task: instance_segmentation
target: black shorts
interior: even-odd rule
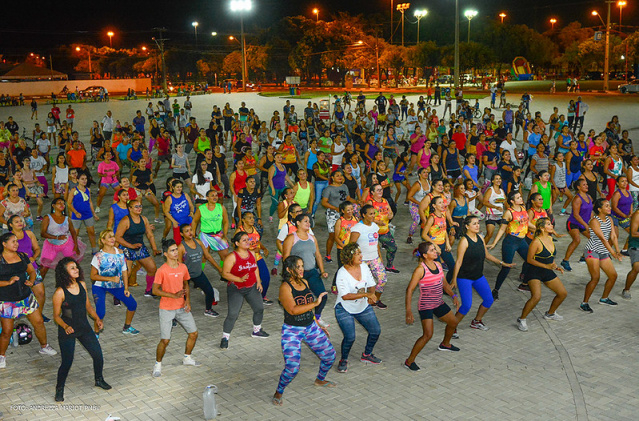
[[[461,175],[461,169],[455,169],[451,170],[447,170],[447,174],[448,178],[456,179],[460,177]]]
[[[178,179],[187,180],[190,178],[188,174],[189,173],[179,173],[173,172],[172,177]]]
[[[426,310],[419,310],[420,319],[423,320],[429,319],[433,319],[433,315],[439,318],[443,317],[451,311],[450,307],[446,303],[442,303],[441,305],[434,309]]]
[[[486,219],[485,222],[486,226],[491,225],[501,225],[506,223],[508,222],[504,219],[494,220],[490,220]]]
[[[524,277],[525,284],[532,280],[536,279],[545,283],[557,278],[556,274],[553,270],[542,268],[537,267],[530,265],[533,269],[527,271]]]

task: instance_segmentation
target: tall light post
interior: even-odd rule
[[[417,19],[417,44],[419,43],[420,39],[420,24],[421,18],[425,17],[428,14],[428,10],[424,9],[417,9],[419,10],[415,10],[414,15]]]
[[[319,20],[319,10],[318,8],[314,8],[312,11],[313,14],[316,15],[316,22],[320,21]]]
[[[192,24],[194,28],[195,38],[195,44],[196,50],[198,46],[197,33],[197,28],[199,25],[200,24],[196,21],[192,22]]]
[[[405,23],[404,15],[406,10],[410,7],[410,3],[402,3],[397,5],[397,10],[401,13],[402,17],[402,40],[401,45],[404,46],[404,21]]]
[[[468,43],[470,42],[470,38],[471,20],[479,13],[475,10],[466,10],[464,14],[467,19],[468,19],[468,37],[467,41]]]
[[[369,47],[369,48],[373,48],[375,49],[376,57],[376,65],[378,84],[378,88],[381,89],[381,78],[379,62],[379,50],[378,39],[376,36],[376,42],[375,47],[370,46],[369,44],[361,40],[356,43],[358,45],[365,45]]]
[[[617,2],[617,6],[619,7],[619,27],[621,31],[622,23],[622,14],[623,6],[624,8],[627,4],[628,3],[624,0],[621,0]]]
[[[394,6],[394,0],[391,0],[390,3],[390,30],[391,28],[390,35],[390,44],[394,43],[393,42],[393,36],[394,28],[393,24]]]
[[[232,12],[238,12],[240,16],[241,32],[242,65],[242,77],[243,91],[246,91],[247,79],[247,71],[246,56],[245,39],[243,23],[243,19],[244,13],[250,11],[252,8],[252,0],[231,0],[230,7]]]
[[[551,24],[551,30],[554,31],[554,24],[558,23],[557,22],[557,19],[553,18],[552,17],[549,21]]]
[[[459,48],[460,39],[459,38],[459,0],[455,0],[455,40],[454,63],[454,87],[457,88],[459,87],[460,78],[459,69],[460,65]]]
[[[110,46],[112,49],[112,37],[114,36],[114,32],[110,31],[106,33],[109,38],[110,42]]]
[[[593,10],[591,15],[599,17],[599,18],[606,29],[605,34],[605,44],[604,71],[603,90],[608,92],[609,88],[609,55],[610,33],[610,24],[611,6],[612,0],[606,0],[608,8],[607,19],[605,24],[598,11]]]
[[[88,63],[89,69],[90,79],[92,79],[92,65],[91,56],[91,52],[90,48],[87,48],[88,56]],[[78,46],[74,49],[78,52],[82,51],[80,50],[82,49]]]
[[[502,12],[502,14],[501,12],[498,16],[500,17],[502,25],[504,22],[504,18],[508,17],[507,16],[506,14]]]

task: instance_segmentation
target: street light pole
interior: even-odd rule
[[[197,28],[199,24],[197,21],[192,22],[192,24],[194,28],[195,36],[195,47],[197,50],[198,46],[197,29]]]
[[[402,40],[401,45],[404,46],[404,21],[405,23],[404,15],[406,10],[410,7],[410,3],[402,3],[397,5],[397,10],[401,13],[402,19]]]
[[[619,28],[621,32],[622,24],[622,14],[623,6],[624,8],[627,4],[628,3],[624,0],[620,0],[617,4],[618,5],[620,10],[619,13]]]
[[[460,76],[459,71],[460,62],[459,51],[459,42],[460,44],[459,35],[459,0],[455,0],[455,41],[454,64],[454,87],[457,88],[459,87]]]
[[[391,0],[390,17],[390,30],[391,28],[390,35],[390,44],[394,43],[393,42],[393,35],[394,29],[393,24],[394,4],[394,0]]]
[[[248,11],[252,9],[252,0],[231,0],[230,6],[232,11],[237,11],[240,15],[241,32],[241,36],[242,62],[242,77],[243,91],[247,91],[247,62],[246,58],[245,37],[243,23],[243,18],[244,12]]]
[[[428,14],[428,10],[424,9],[419,9],[414,12],[414,15],[417,19],[417,44],[419,44],[420,38],[420,22],[422,18]]]
[[[605,43],[605,48],[604,71],[604,84],[603,88],[605,92],[609,90],[609,58],[610,50],[609,52],[610,36],[610,24],[611,6],[612,0],[607,0],[606,2],[608,6],[606,26]]]
[[[478,13],[477,11],[473,10],[467,10],[465,13],[466,18],[467,16],[468,22],[468,44],[470,41],[470,37],[471,21]]]

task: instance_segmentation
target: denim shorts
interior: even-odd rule
[[[610,258],[610,255],[607,253],[598,253],[594,251],[586,250],[585,253],[585,257],[586,259],[590,258],[600,260],[605,260]]]

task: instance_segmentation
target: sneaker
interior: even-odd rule
[[[521,283],[520,283],[517,289],[521,292],[530,292],[530,288],[527,284]]]
[[[329,323],[324,321],[323,319],[319,318],[318,317],[317,322],[320,327],[327,329],[326,328],[330,327],[330,325]]]
[[[155,218],[154,221],[155,223],[159,223],[164,222],[159,218]]]
[[[455,331],[452,336],[452,339],[459,339],[460,337],[457,331],[457,329],[455,329]]]
[[[408,206],[409,204],[409,202],[408,201],[404,201],[403,205],[404,203],[404,206]]]
[[[205,310],[204,313],[205,316],[213,317],[214,318],[219,317],[219,313],[211,309],[212,310]]]
[[[0,369],[6,368],[6,357],[4,356],[0,356]]]
[[[263,298],[263,303],[265,306],[269,306],[273,304],[273,301],[266,298]]]
[[[347,371],[347,367],[348,361],[346,360],[340,360],[338,365],[337,370],[340,373],[346,373]]]
[[[623,249],[622,251],[621,249],[621,254],[625,256],[629,257],[630,255],[627,249]]]
[[[457,347],[451,344],[450,347],[447,347],[440,343],[439,347],[438,345],[438,350],[443,351],[452,351],[456,352],[461,350]]]
[[[599,304],[612,306],[616,306],[618,304],[609,298],[603,298],[599,300]]]
[[[562,260],[561,265],[563,269],[569,272],[573,271],[568,261],[564,260]]]
[[[156,362],[156,363],[152,372],[152,376],[155,377],[160,377],[161,375],[161,364],[160,364]]]
[[[97,207],[93,210],[95,210],[95,213],[100,213],[101,210],[100,207]]]
[[[372,353],[368,355],[362,353],[361,358],[360,360],[365,363],[369,363],[377,365],[383,362],[382,361],[382,360],[377,357],[375,357]]]
[[[586,260],[584,256],[582,255],[579,260],[579,263],[585,264],[586,262]]]
[[[560,216],[564,216],[566,215],[566,211],[565,209],[561,209],[560,214]],[[560,202],[562,201],[561,199]]]
[[[193,359],[191,355],[188,355],[183,358],[183,365],[194,366],[200,366],[201,364],[201,363]]]
[[[485,331],[489,330],[489,327],[484,324],[481,320],[479,321],[473,319],[470,325],[471,328],[480,330]]]
[[[47,323],[51,321],[51,319],[43,315],[42,318],[43,318],[43,322]]]
[[[499,300],[499,294],[498,290],[494,289],[493,291],[492,289],[492,295],[494,300]]]
[[[330,255],[326,255],[324,258],[325,262],[332,263],[330,262],[334,262],[333,261]]]
[[[276,276],[277,274],[277,268],[274,267],[271,271],[271,273],[270,271],[271,276]]]
[[[373,305],[376,307],[383,310],[388,308],[388,306],[383,303],[379,300]]]
[[[593,311],[589,305],[588,303],[583,303],[580,305],[580,309],[584,311],[589,313],[593,313]]]
[[[545,312],[544,317],[544,319],[548,320],[561,321],[564,319],[563,316],[562,316],[557,313],[550,314],[547,312]]]
[[[440,263],[442,267],[443,270],[448,271],[449,269],[446,263],[442,261]]]
[[[271,336],[262,329],[261,329],[257,332],[253,331],[252,336],[254,338],[269,338],[267,337]]]
[[[631,299],[631,295],[629,291],[627,290],[623,290],[622,293],[622,298],[630,300]]]
[[[223,337],[221,340],[220,344],[220,348],[223,349],[228,349],[228,339]]]
[[[413,240],[411,236],[409,236],[406,241],[407,244],[413,244]]]
[[[269,216],[269,223],[272,223],[273,221],[273,217],[271,216]]]
[[[524,319],[517,318],[517,326],[519,330],[524,332],[528,331],[527,321]]]
[[[120,307],[121,305],[121,301],[116,298],[114,298],[113,303],[114,306],[116,306]]]
[[[41,347],[39,351],[40,354],[46,355],[53,356],[58,354],[58,352],[52,348],[48,343],[45,347]]]
[[[43,217],[41,216],[37,216],[36,219],[38,221],[42,221],[43,219]]]
[[[173,319],[172,322],[172,327],[176,327],[178,324],[177,320],[175,319]]]
[[[231,225],[231,229],[235,229],[235,224],[234,221]]]
[[[405,368],[415,372],[420,370],[420,367],[414,362],[413,362],[410,364],[409,365],[406,361],[402,364]]]
[[[123,334],[132,335],[137,335],[140,333],[139,330],[136,329],[131,326],[130,325],[127,329],[123,329],[122,332]]]
[[[145,291],[144,296],[145,297],[155,297],[155,295],[150,291]]]
[[[331,289],[331,293],[335,294],[336,295],[337,295],[338,291],[336,286],[332,286]]]
[[[396,273],[396,274],[401,272],[393,266],[391,267],[385,267],[385,269],[387,272]]]

